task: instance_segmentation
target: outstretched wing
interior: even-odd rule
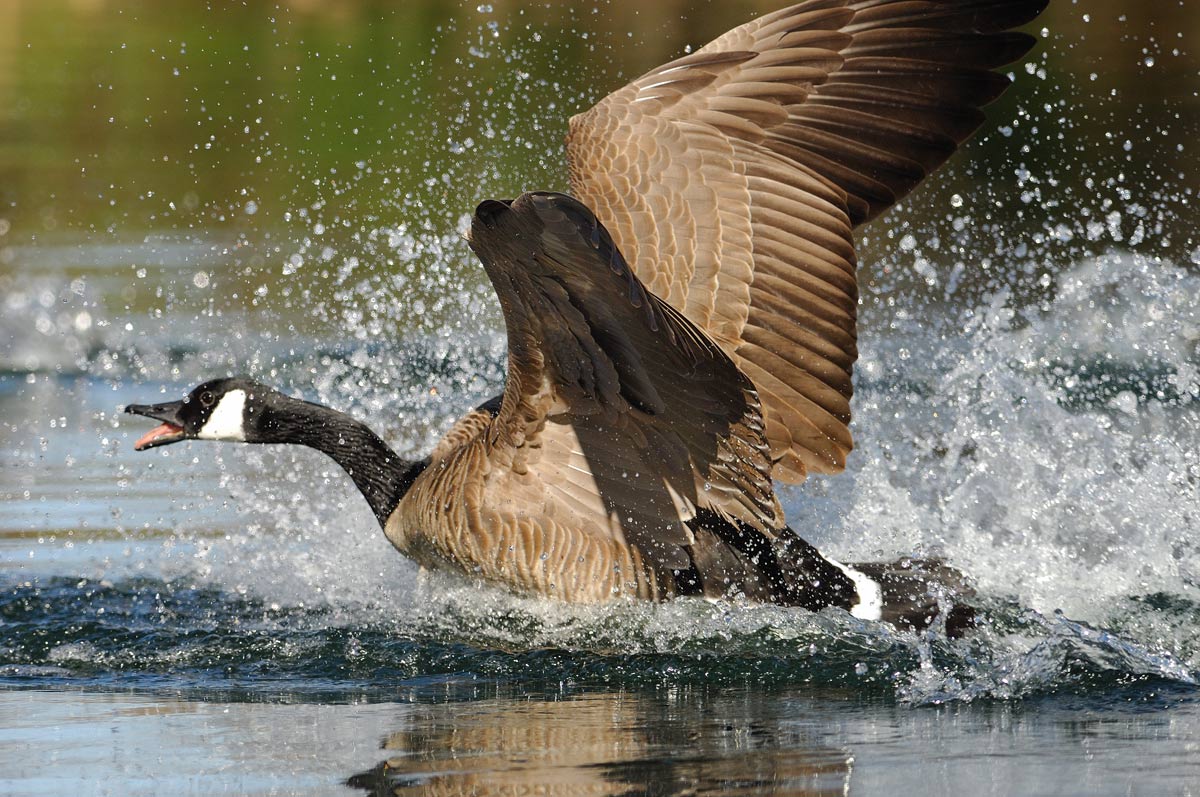
[[[499,295],[509,339],[508,379],[497,417],[492,421],[487,485],[492,505],[507,502],[530,523],[548,521],[633,544],[660,569],[687,569],[692,535],[686,524],[700,506],[752,526],[768,536],[784,523],[772,486],[758,400],[752,384],[722,350],[677,311],[645,290],[605,230],[588,208],[566,195],[534,192],[512,202],[488,201],[478,207],[469,237]]]
[[[572,190],[606,225],[641,280],[722,345],[759,390],[776,478],[797,483],[809,472],[841,471],[852,444],[849,428],[852,366],[856,358],[856,265],[851,230],[891,206],[941,164],[984,119],[979,108],[997,97],[1010,81],[991,70],[1019,58],[1033,45],[1032,37],[1007,31],[1036,17],[1049,0],[808,0],[732,30],[696,52],[650,72],[571,120],[568,149]]]

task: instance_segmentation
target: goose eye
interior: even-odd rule
[[[204,391],[199,397],[201,405],[206,408],[212,407],[215,402],[215,398],[212,392],[208,391]]]

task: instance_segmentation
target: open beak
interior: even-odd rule
[[[151,430],[135,442],[134,448],[139,451],[176,442],[185,438],[185,434],[179,413],[183,406],[183,400],[153,405],[127,405],[125,412],[163,421],[161,425]]]

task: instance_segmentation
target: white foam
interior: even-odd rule
[[[1012,299],[1002,292],[976,308],[945,308],[945,322],[897,323],[889,339],[875,329],[861,334],[860,382],[856,391],[856,446],[844,475],[810,480],[801,491],[785,492],[789,520],[803,519],[807,538],[823,552],[853,560],[937,555],[965,573],[983,594],[1010,596],[1046,614],[1058,608],[1078,619],[1104,624],[1128,597],[1160,592],[1196,597],[1200,592],[1200,544],[1194,532],[1200,497],[1194,479],[1200,468],[1200,370],[1196,365],[1200,322],[1200,277],[1169,263],[1123,253],[1080,261],[1059,273],[1057,296],[1015,317]]]

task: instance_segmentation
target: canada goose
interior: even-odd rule
[[[851,447],[849,420],[857,293],[852,229],[884,211],[942,163],[984,119],[980,107],[997,97],[1010,81],[992,70],[1025,55],[1034,39],[1009,30],[1036,17],[1048,0],[808,0],[735,28],[705,47],[642,76],[571,120],[567,151],[573,197],[541,192],[478,205],[468,238],[498,293],[510,345],[505,392],[464,417],[421,462],[404,461],[362,423],[331,409],[288,397],[243,377],[206,382],[180,402],[126,409],[164,422],[136,443],[139,450],[188,438],[305,444],[332,456],[353,478],[395,547],[424,566],[456,568],[489,581],[570,601],[595,602],[622,595],[658,600],[674,595],[741,596],[813,609],[837,605],[860,617],[924,626],[938,613],[934,586],[959,595],[968,590],[955,571],[933,563],[844,566],[824,557],[787,526],[772,481],[799,483],[810,473],[840,472]],[[948,619],[960,626],[970,615],[961,606]]]

